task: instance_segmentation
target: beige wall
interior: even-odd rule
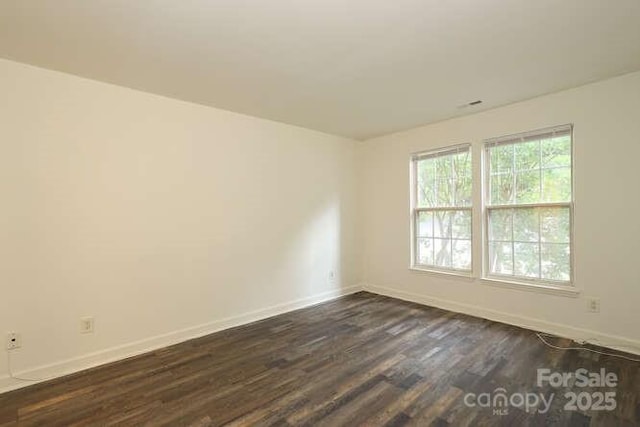
[[[0,242],[0,332],[20,331],[24,348],[12,353],[13,370],[34,377],[57,375],[329,298],[351,290],[364,277],[366,286],[374,291],[545,330],[639,348],[640,280],[635,265],[640,249],[640,200],[637,187],[640,182],[640,72],[536,99],[360,143],[312,131],[152,95],[0,59]],[[473,142],[477,180],[481,142],[484,138],[565,123],[575,124],[575,279],[581,296],[574,298],[490,286],[477,279],[469,280],[409,271],[409,156],[412,152],[464,142]],[[95,316],[95,334],[79,335],[79,318]],[[21,384],[7,380],[7,360],[0,357],[0,391]],[[585,296],[601,298],[601,314],[587,314]],[[475,197],[475,222],[479,225],[479,198]],[[327,274],[333,269],[338,277],[332,284]],[[480,259],[479,239],[473,253]]]
[[[360,149],[363,166],[361,199],[364,216],[364,280],[372,290],[496,319],[584,338],[597,338],[602,344],[623,343],[634,346],[636,352],[640,352],[640,280],[638,265],[640,250],[640,72],[499,108],[367,141]],[[409,200],[409,157],[412,152],[466,142],[473,144],[475,185],[479,184],[481,141],[486,138],[567,123],[575,124],[575,283],[582,293],[574,298],[490,286],[481,281],[410,271]],[[595,314],[586,311],[586,296],[601,298],[601,313]],[[474,249],[475,276],[480,276],[481,245],[478,237]],[[475,196],[474,226],[480,230],[479,190]]]
[[[348,139],[170,99],[11,62],[0,60],[0,213],[0,333],[20,331],[24,348],[11,354],[14,371],[41,376],[104,361],[215,329],[335,296],[360,279],[356,226],[356,143]],[[95,334],[79,335],[79,318],[95,315]],[[7,373],[6,357],[0,357],[0,381]],[[334,283],[328,278],[331,270],[337,272]],[[52,369],[32,370],[53,363]]]

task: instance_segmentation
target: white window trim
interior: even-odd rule
[[[432,273],[447,276],[452,276],[466,278],[473,278],[474,266],[473,246],[474,241],[473,222],[474,217],[473,200],[473,196],[475,187],[473,177],[473,148],[471,143],[465,143],[414,153],[410,157],[410,237],[411,241],[410,260],[409,269],[417,272]],[[461,269],[441,267],[421,264],[416,262],[418,237],[417,234],[417,220],[419,212],[437,211],[440,210],[468,210],[471,215],[471,233],[470,237],[471,247],[471,263],[469,269]],[[471,170],[472,188],[472,205],[467,207],[450,207],[420,208],[416,207],[418,186],[417,179],[417,161],[421,159],[451,152],[461,151],[468,150],[472,160]]]
[[[581,291],[575,287],[575,243],[574,234],[575,196],[575,144],[572,124],[539,129],[538,130],[485,140],[482,144],[481,173],[481,187],[482,235],[482,271],[481,282],[490,285],[570,296],[577,296]],[[526,278],[518,276],[508,275],[491,274],[489,266],[489,241],[488,237],[489,223],[489,210],[504,208],[517,208],[522,206],[531,207],[568,207],[570,220],[570,240],[569,244],[570,250],[570,281],[555,281],[546,279]],[[493,142],[506,140],[517,137],[522,138],[553,132],[556,130],[569,128],[571,139],[571,198],[570,202],[525,204],[513,205],[488,205],[489,196],[489,185],[488,181],[489,163],[488,148]]]
[[[573,124],[567,124],[507,136],[527,137],[554,130],[569,127],[571,136],[571,176],[572,198],[568,203],[544,203],[543,206],[556,205],[570,206],[570,280],[566,282],[559,282],[537,279],[522,279],[516,276],[504,276],[488,274],[488,231],[487,192],[489,188],[487,181],[487,141],[506,140],[506,137],[491,138],[476,144],[461,144],[414,153],[410,157],[410,195],[409,212],[410,234],[410,257],[409,270],[417,274],[424,274],[438,276],[445,279],[458,280],[462,279],[476,285],[481,285],[574,298],[578,297],[582,291],[575,283],[576,250],[575,237],[575,181],[576,177],[575,142]],[[462,271],[415,264],[417,238],[415,229],[416,223],[415,205],[417,193],[416,159],[425,156],[453,150],[468,146],[472,155],[472,204],[471,208],[472,220],[471,236],[472,245],[471,269]],[[476,238],[478,229],[480,233],[480,241]]]
[[[534,283],[522,282],[515,280],[508,280],[488,278],[484,277],[479,281],[484,285],[517,290],[522,291],[526,291],[571,297],[578,297],[582,291],[574,286],[560,285],[555,285],[540,283]]]

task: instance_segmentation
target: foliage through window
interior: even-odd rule
[[[572,196],[572,128],[568,125],[539,131],[493,139],[485,142],[485,190],[487,237],[485,242],[486,258],[485,270],[489,275],[506,276],[522,279],[569,283],[572,277],[571,246]]]
[[[450,270],[471,271],[472,245],[472,173],[470,144],[442,150],[414,155],[412,160],[414,178],[413,211],[413,266]]]

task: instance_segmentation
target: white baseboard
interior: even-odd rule
[[[47,380],[64,376],[94,367],[124,359],[227,329],[328,301],[363,290],[374,293],[438,308],[565,337],[578,341],[586,341],[598,345],[640,355],[640,341],[627,338],[535,319],[425,295],[421,295],[396,289],[368,284],[358,284],[262,309],[153,337],[69,359],[14,373],[18,376],[30,378],[42,378]],[[0,394],[44,381],[26,382],[12,379],[5,375],[0,377]]]
[[[572,339],[581,342],[587,342],[604,347],[640,355],[640,341],[590,330],[568,326],[542,320],[484,308],[472,305],[425,295],[421,295],[392,288],[368,284],[363,284],[364,290],[373,293],[443,309],[454,312],[461,313],[494,321],[508,324]]]
[[[145,339],[123,345],[102,350],[96,352],[14,373],[15,376],[27,378],[42,378],[38,381],[23,381],[10,378],[8,375],[0,376],[0,393],[6,392],[67,375],[91,368],[131,357],[230,328],[239,326],[270,317],[335,299],[362,290],[363,286],[359,284],[326,292],[308,297],[235,316]]]

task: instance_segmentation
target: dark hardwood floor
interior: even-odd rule
[[[532,331],[367,293],[359,293],[324,304],[286,314],[31,387],[0,395],[0,425],[196,425],[287,425],[454,426],[533,425],[612,426],[640,425],[640,363],[583,351],[558,351],[543,345]],[[603,368],[619,377],[617,388],[580,388],[572,382],[567,387],[536,386],[537,368],[570,373],[581,367],[596,372]],[[528,410],[512,406],[480,407],[482,392],[494,397],[501,387],[509,397],[516,393],[556,394],[547,413],[539,413],[543,405]],[[566,391],[583,392],[616,391],[616,410],[564,410]],[[568,345],[569,340],[554,340],[557,345]],[[506,411],[499,415],[494,409]]]

